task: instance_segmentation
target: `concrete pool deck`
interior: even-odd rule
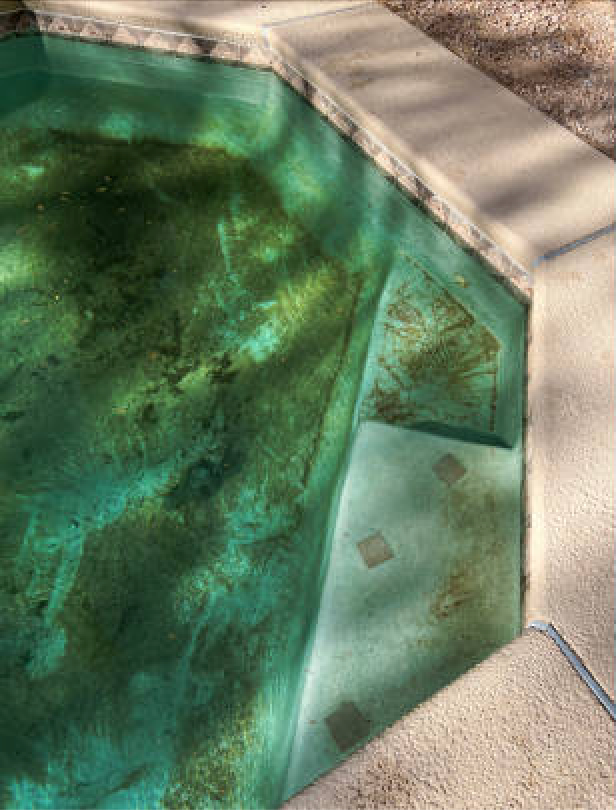
[[[524,625],[536,619],[553,625],[580,657],[613,702],[614,698],[614,163],[384,8],[365,2],[228,2],[61,0],[2,1],[0,11],[29,8],[252,43],[322,91],[347,118],[369,133],[380,149],[375,158],[407,188],[396,161],[408,167],[437,200],[478,229],[477,241],[490,240],[524,270],[531,282],[528,409],[529,520]],[[536,630],[530,630],[425,702],[364,748],[288,803],[289,808],[415,807],[450,808],[522,807],[527,808],[612,807],[614,796],[614,723],[550,638]]]

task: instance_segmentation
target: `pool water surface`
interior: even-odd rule
[[[8,807],[266,807],[278,804],[413,706],[519,632],[521,444],[524,308],[272,74],[41,37],[17,37],[0,45],[0,652],[0,803]],[[376,638],[351,635],[387,605],[386,571],[395,572],[396,620],[381,611]],[[363,660],[367,649],[395,674],[390,691]],[[344,666],[327,654],[345,626],[350,632]],[[372,569],[382,580],[378,592],[361,581]],[[340,537],[349,537],[355,563],[346,564]],[[320,681],[306,680],[312,661],[319,661]],[[384,528],[396,511],[405,511],[396,527]],[[401,484],[395,504],[381,498]],[[365,526],[355,500],[363,492]]]

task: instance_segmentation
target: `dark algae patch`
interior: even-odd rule
[[[478,435],[494,432],[500,350],[499,340],[446,290],[439,285],[414,262],[409,268],[408,275],[392,293],[384,315],[382,346],[377,362],[378,366],[373,384],[363,405],[364,416],[403,427],[439,426],[443,433],[447,425],[464,428]]]
[[[278,801],[287,754],[280,751],[289,727],[307,628],[317,591],[329,503],[346,448],[362,363],[385,267],[360,275],[349,264],[326,258],[302,226],[285,215],[273,190],[245,159],[220,148],[174,145],[153,139],[127,140],[55,130],[23,130],[0,143],[0,330],[2,342],[0,432],[0,645],[0,781],[3,806],[63,806],[266,807]]]

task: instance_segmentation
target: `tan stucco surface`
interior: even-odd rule
[[[406,162],[435,192],[446,199],[526,267],[545,253],[614,221],[613,162],[422,33],[379,6],[273,28],[270,34],[271,44],[309,79],[322,88]]]
[[[614,333],[615,311],[614,268],[614,238],[611,234],[543,264],[535,276],[530,355],[529,405],[531,413],[531,505],[532,525],[529,544],[530,584],[527,606],[528,618],[550,620],[581,657],[610,696],[614,698],[614,498],[616,449],[614,427]]]
[[[294,797],[285,806],[285,810],[330,810],[337,808],[372,808],[472,810],[581,808],[603,810],[614,807],[614,725],[551,641],[535,631],[529,631],[427,701],[328,775]]]

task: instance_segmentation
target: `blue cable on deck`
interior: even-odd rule
[[[605,709],[611,717],[613,721],[616,721],[616,705],[586,667],[581,660],[554,627],[551,623],[536,620],[530,622],[527,627],[538,630],[549,636],[556,644],[572,666]]]

